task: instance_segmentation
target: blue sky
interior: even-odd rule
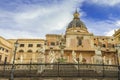
[[[65,33],[66,28],[69,23],[73,18],[73,14],[76,8],[77,8],[80,14],[80,19],[84,22],[87,27],[89,31],[95,35],[99,35],[103,36],[103,35],[107,36],[111,36],[114,32],[114,30],[120,28],[120,0],[0,0],[0,36],[1,36],[8,39],[11,38],[44,38],[46,34],[60,34]]]

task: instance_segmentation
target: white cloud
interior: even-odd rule
[[[58,33],[60,34],[64,32],[61,30],[65,30],[65,29],[68,24],[72,19],[73,16],[72,15],[73,12],[77,6],[81,6],[83,1],[84,0],[69,0],[69,3],[68,0],[62,0],[65,1],[59,4],[51,4],[50,6],[42,5],[34,5],[34,4],[17,7],[17,10],[12,12],[3,10],[0,10],[0,36],[2,36],[6,38],[42,38],[40,37],[44,38],[46,34],[53,33]],[[111,29],[112,30],[116,28],[115,26],[120,26],[120,21],[112,21],[108,20],[104,21],[96,21],[92,19],[81,19],[84,21],[88,28],[90,32],[92,32],[96,35],[111,35],[112,33]],[[104,2],[100,0],[92,0],[94,3],[101,4],[105,3],[103,4],[111,5],[110,3],[108,4],[105,0]],[[86,16],[87,14],[81,10],[78,10],[81,12],[80,16]],[[114,5],[118,4],[114,2]],[[15,3],[14,3],[14,4],[18,5]],[[107,32],[108,31],[110,32]]]
[[[89,31],[89,32],[93,32],[94,35],[105,36],[112,36],[114,33],[114,29],[118,28],[117,27],[115,23],[117,22],[112,20],[99,21],[91,19],[83,19],[83,20],[85,23]]]
[[[117,20],[115,24],[116,24],[116,27],[117,25],[120,29],[120,20]]]
[[[23,37],[29,38],[36,37],[44,37],[47,33],[51,33],[57,30],[59,33],[59,30],[61,30],[66,27],[66,26],[72,19],[72,13],[74,9],[75,11],[76,6],[80,5],[83,1],[71,0],[69,2],[66,0],[65,1],[59,4],[54,4],[49,6],[39,5],[40,4],[36,5],[32,4],[30,5],[26,5],[21,7],[17,7],[17,10],[12,12],[3,10],[0,10],[0,36],[2,36],[6,38],[19,38],[21,35],[21,39]]]
[[[8,38],[13,38],[13,39],[17,37],[18,38],[27,38],[25,37],[35,38],[35,36],[30,33],[29,32],[16,30],[16,32],[14,29],[14,31],[10,29],[3,29],[5,30],[1,29],[0,28],[0,33],[3,37]]]
[[[111,29],[110,31],[106,31],[105,34],[107,36],[113,36],[113,35],[115,32],[116,31],[120,28],[115,28],[117,29]]]
[[[91,2],[96,4],[103,5],[114,6],[120,4],[120,0],[91,0],[90,2],[91,4]],[[89,1],[88,0],[88,2],[89,2]]]
[[[106,36],[111,36],[115,33],[114,30],[110,30],[110,31],[105,32]]]

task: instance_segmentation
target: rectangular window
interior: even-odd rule
[[[2,56],[1,54],[0,57],[0,61],[1,63]]]
[[[55,46],[55,42],[51,42],[51,46]]]
[[[4,64],[8,63],[7,62],[7,57],[5,57]]]
[[[82,45],[82,40],[80,39],[78,39],[78,46]]]
[[[7,48],[6,51],[7,52],[8,52]]]
[[[24,47],[24,44],[20,44],[20,47]]]
[[[37,44],[37,47],[41,47],[41,44]]]
[[[33,47],[33,44],[28,44],[28,47]]]
[[[2,48],[2,51],[4,51],[4,48]]]

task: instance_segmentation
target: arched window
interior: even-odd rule
[[[23,53],[25,51],[21,49],[21,50],[18,51],[21,53]]]
[[[116,46],[113,44],[112,47],[113,48]]]
[[[105,48],[107,46],[105,44],[101,44],[103,45],[101,46]]]
[[[95,42],[94,44],[95,48],[97,45]]]
[[[40,51],[36,50],[36,54],[37,53]]]
[[[28,50],[27,52],[32,53],[32,50]]]

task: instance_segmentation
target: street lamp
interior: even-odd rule
[[[120,45],[119,43],[116,47],[115,45],[116,51],[117,60],[118,70],[118,79],[120,79],[119,74],[120,70],[119,63],[119,53]]]
[[[16,54],[17,48],[19,44],[18,43],[18,39],[14,44],[15,50],[14,48],[13,60],[11,71],[11,75],[10,80],[14,80],[14,73],[15,61]]]

